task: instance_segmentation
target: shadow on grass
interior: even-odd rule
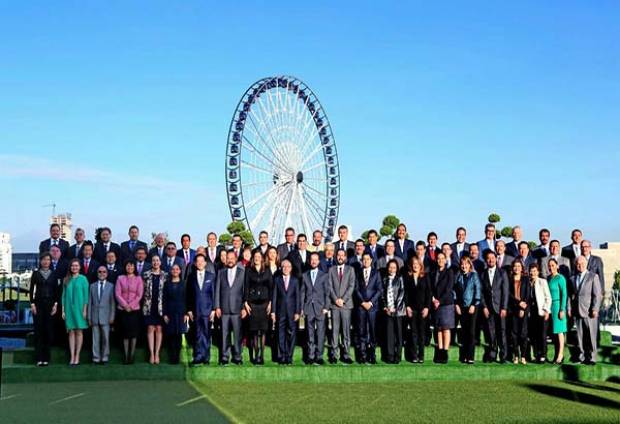
[[[536,384],[527,384],[526,387],[539,393],[567,400],[585,404],[620,410],[620,402],[593,394],[575,390],[550,385]],[[580,380],[579,371],[579,367],[572,365],[564,365],[560,368],[563,374],[563,381],[566,383],[576,387],[615,393],[620,393],[620,389],[602,385],[585,382]],[[607,381],[615,383],[620,382],[620,378],[616,377],[612,377]]]

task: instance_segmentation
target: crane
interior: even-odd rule
[[[54,202],[49,204],[43,205],[41,206],[44,207],[51,207],[52,209],[52,216],[56,216],[56,203]]]

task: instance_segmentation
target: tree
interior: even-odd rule
[[[398,218],[394,215],[387,215],[383,220],[382,224],[384,226],[396,229],[397,227],[400,223],[400,219]]]
[[[500,222],[501,219],[499,215],[495,213],[491,213],[488,217],[488,222],[491,223],[496,224],[496,223]]]
[[[506,238],[511,237],[513,229],[511,226],[506,226],[502,228],[500,232],[501,236],[506,237]]]
[[[383,225],[380,229],[379,232],[382,237],[388,237],[392,235],[394,231],[394,227],[393,229],[392,227],[387,225]]]
[[[246,228],[243,222],[239,221],[234,221],[229,224],[228,223],[227,229],[228,233],[232,235],[239,234],[244,231],[246,230]]]
[[[226,233],[222,233],[219,237],[219,243],[224,246],[230,245],[232,241],[232,237],[230,234]]]
[[[363,232],[360,237],[364,242],[366,244],[368,244],[368,234],[369,230],[367,230]]]
[[[254,247],[255,242],[252,233],[248,230],[246,228],[243,222],[239,221],[234,221],[226,226],[228,233],[222,233],[219,238],[220,244],[225,245],[230,245],[233,235],[239,235],[243,242],[244,246]]]
[[[532,251],[538,247],[537,243],[533,241],[529,241],[528,244],[531,251],[532,249]]]

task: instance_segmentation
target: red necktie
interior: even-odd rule
[[[435,258],[435,251],[432,247],[429,252],[429,255],[432,261],[433,260],[434,262]]]
[[[343,272],[342,267],[339,267],[339,280],[341,283],[343,276]]]
[[[85,260],[84,265],[84,269],[86,275],[88,273],[89,265],[89,260],[87,260],[89,259]]]

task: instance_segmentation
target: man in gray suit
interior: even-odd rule
[[[587,264],[587,270],[596,274],[599,278],[601,288],[604,293],[605,285],[603,262],[601,258],[597,256],[591,254],[592,248],[591,242],[588,240],[583,240],[581,243],[581,247],[582,255],[586,258]]]
[[[295,242],[295,231],[291,226],[285,230],[285,243],[279,244],[276,248],[281,262],[291,253],[296,249]]]
[[[385,244],[385,256],[381,257],[377,260],[376,266],[375,268],[380,271],[381,275],[384,275],[385,271],[388,262],[393,259],[397,262],[399,270],[402,270],[404,266],[404,262],[402,258],[396,256],[396,245],[394,239],[388,239]]]
[[[241,334],[242,319],[245,318],[246,312],[243,307],[244,285],[244,269],[238,265],[236,253],[232,250],[227,252],[226,257],[226,267],[218,273],[215,291],[214,305],[217,317],[221,319],[222,339],[220,358],[220,365],[227,365],[229,361],[231,346],[233,350],[232,364],[242,365]],[[233,339],[231,344],[231,335]]]
[[[89,286],[88,318],[89,324],[92,328],[92,347],[93,363],[105,365],[109,359],[109,339],[110,325],[114,324],[116,306],[114,290],[114,285],[107,281],[108,271],[106,265],[100,265],[97,270],[97,281]]]
[[[559,273],[564,276],[567,282],[569,282],[571,277],[571,265],[569,259],[561,255],[561,249],[560,244],[558,240],[552,240],[549,245],[550,255],[545,257],[541,259],[541,278],[547,279],[550,273],[548,268],[549,260],[552,258],[556,260],[559,266]]]
[[[347,257],[346,252],[342,250],[338,250],[337,255],[337,265],[332,267],[329,271],[329,281],[331,305],[330,307],[332,320],[332,337],[329,363],[336,363],[338,354],[340,333],[342,332],[343,343],[341,357],[343,363],[349,364],[354,363],[349,355],[351,318],[353,306],[353,294],[355,286],[355,271],[351,266],[346,265]]]
[[[574,317],[577,333],[577,346],[579,355],[578,360],[584,364],[592,365],[596,364],[597,342],[598,314],[602,298],[602,291],[599,276],[587,269],[588,264],[585,256],[581,256],[576,259],[576,272],[571,281],[572,282],[574,295],[570,299],[568,310],[568,315]]]
[[[325,319],[330,303],[330,290],[328,274],[319,269],[320,261],[320,256],[318,252],[314,252],[310,254],[310,269],[303,274],[301,295],[302,313],[305,317],[305,324],[308,332],[307,363],[309,364],[324,365],[323,357],[325,334]]]

